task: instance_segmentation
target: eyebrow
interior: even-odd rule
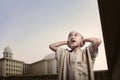
[[[69,37],[72,35],[72,31],[68,36]],[[75,34],[79,35],[79,33],[75,33]]]

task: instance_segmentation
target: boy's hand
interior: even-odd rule
[[[83,40],[84,43],[87,42],[93,43],[92,44],[93,51],[94,51],[98,48],[101,43],[101,39],[97,38],[87,38]]]
[[[49,45],[49,47],[52,51],[56,52],[58,47],[64,45],[68,45],[68,41],[59,41],[61,42],[57,42]]]

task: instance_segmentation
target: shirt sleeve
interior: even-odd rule
[[[92,45],[90,45],[87,47],[91,56],[92,60],[95,60],[98,54],[98,48],[94,51],[92,47]]]

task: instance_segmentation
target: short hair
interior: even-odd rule
[[[73,32],[75,32],[79,34],[82,38],[83,39],[85,37],[81,36],[83,35],[76,31],[70,31],[68,35],[69,38],[69,35]]]

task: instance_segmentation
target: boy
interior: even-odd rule
[[[96,38],[88,38],[84,39],[81,34],[75,31],[73,31],[69,33],[68,37],[68,41],[62,41],[54,43],[49,45],[49,48],[54,51],[56,56],[55,56],[59,65],[59,80],[94,80],[93,66],[95,59],[97,55],[98,47],[101,44],[101,40]],[[90,42],[91,44],[85,48],[83,49],[80,48],[84,45],[85,42]],[[62,47],[59,47],[63,45],[68,45],[68,46],[71,50],[60,48]]]

